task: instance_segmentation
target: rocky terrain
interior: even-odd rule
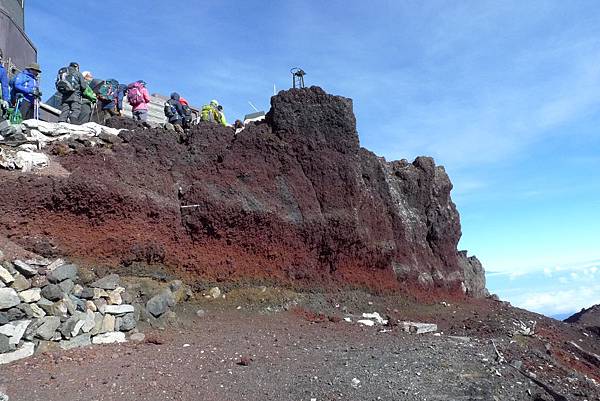
[[[576,313],[565,320],[565,322],[578,324],[595,333],[600,335],[600,305],[595,305],[591,307],[586,309],[582,309],[580,312]]]
[[[136,127],[129,119],[113,120],[113,128],[128,128],[108,143],[89,136],[56,141],[51,146],[55,173],[29,175],[1,172],[0,178],[7,184],[0,187],[0,233],[43,255],[59,254],[116,267],[136,264],[169,266],[189,278],[222,282],[274,282],[299,288],[358,287],[379,291],[424,288],[477,297],[486,295],[483,270],[476,260],[456,251],[461,232],[459,215],[450,197],[452,185],[442,166],[436,166],[431,158],[419,157],[412,164],[404,160],[389,162],[360,147],[350,98],[328,95],[318,88],[285,91],[274,97],[265,123],[251,124],[236,136],[233,128],[201,123],[182,138],[160,128]],[[44,133],[34,128],[36,138]]]
[[[593,314],[584,313],[568,324],[512,307],[487,294],[483,267],[476,258],[456,249],[461,234],[459,215],[450,197],[452,185],[443,168],[427,157],[389,162],[360,147],[351,100],[314,88],[285,91],[272,98],[272,107],[264,122],[250,124],[236,134],[232,128],[202,123],[181,136],[161,127],[140,126],[125,118],[112,119],[107,128],[93,124],[78,127],[29,121],[0,133],[0,200],[0,363],[0,400],[78,400],[349,400],[600,400],[600,344]]]

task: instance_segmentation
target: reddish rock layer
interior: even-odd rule
[[[57,252],[99,263],[114,265],[135,263],[164,264],[192,277],[230,282],[248,281],[285,283],[307,288],[325,288],[338,285],[367,287],[376,290],[396,290],[404,287],[431,287],[460,292],[461,287],[473,296],[485,295],[483,271],[455,249],[461,234],[459,217],[450,195],[452,185],[442,166],[436,166],[431,158],[419,157],[412,164],[404,161],[388,162],[359,146],[351,100],[327,94],[318,88],[285,91],[272,98],[272,107],[264,123],[249,126],[235,137],[233,129],[201,123],[183,140],[166,130],[135,128],[130,122],[112,121],[135,129],[120,134],[125,143],[108,148],[83,148],[56,158],[71,174],[67,177],[39,176],[2,172],[0,233],[32,249],[46,253]]]

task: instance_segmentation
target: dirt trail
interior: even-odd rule
[[[369,327],[321,317],[350,315],[359,310],[356,304],[351,307],[349,299],[359,300],[354,295],[336,300],[315,296],[304,306],[287,312],[273,312],[276,308],[264,305],[246,305],[240,310],[234,309],[235,300],[199,305],[184,304],[177,312],[178,319],[175,325],[164,330],[147,330],[145,342],[96,347],[44,354],[1,368],[0,385],[13,400],[200,400],[491,400],[553,400],[549,393],[509,364],[519,360],[524,364],[521,368],[571,400],[600,400],[599,389],[574,372],[550,365],[538,354],[537,339],[525,340],[514,338],[516,345],[496,326],[493,334],[481,329],[491,326],[492,322],[506,319],[518,310],[506,309],[487,314],[477,305],[451,305],[455,317],[442,324],[440,336],[407,334],[395,327]],[[439,305],[423,305],[419,308],[398,310],[399,314],[439,319]],[[364,306],[376,310],[386,310],[382,300],[365,295]],[[493,337],[508,363],[499,364],[491,341]],[[467,315],[477,314],[478,326],[469,325]],[[318,307],[322,314],[300,313]],[[341,315],[339,301],[350,306]],[[207,313],[199,317],[194,313],[201,306]],[[469,339],[449,337],[453,334],[467,334]],[[572,334],[577,331],[565,324],[565,330]],[[243,357],[248,366],[239,364]]]

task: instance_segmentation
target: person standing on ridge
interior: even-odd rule
[[[147,90],[145,81],[140,80],[135,82],[128,85],[127,90],[127,98],[129,103],[132,107],[132,114],[133,120],[137,121],[146,122],[148,118],[148,105],[150,102],[150,96],[148,90]]]
[[[218,123],[224,126],[228,126],[223,112],[223,108],[217,100],[211,100],[209,104],[202,107],[201,114],[201,121],[214,122]]]
[[[75,62],[71,62],[68,67],[59,70],[55,85],[57,90],[62,96],[61,109],[61,113],[58,120],[60,122],[69,122],[73,124],[78,124],[80,116],[82,105],[83,94],[88,86],[87,82],[79,71],[79,64]]]
[[[188,101],[182,97],[180,97],[179,102],[180,102],[182,106],[183,112],[182,124],[184,129],[188,129],[191,128],[192,121],[193,119],[192,114],[192,110],[189,105]]]
[[[83,92],[81,110],[78,124],[84,124],[91,121],[92,111],[96,105],[97,99],[96,95],[92,89],[92,85],[93,77],[92,73],[88,71],[84,71],[82,74],[88,86]]]
[[[39,88],[38,75],[42,72],[38,63],[32,63],[26,67],[25,70],[16,75],[14,82],[14,90],[15,108],[18,103],[18,107],[24,120],[30,119],[34,118],[35,101],[40,99],[42,95]]]
[[[180,102],[180,95],[174,91],[171,95],[169,100],[165,103],[164,110],[165,116],[168,118],[168,122],[174,126],[176,132],[183,133],[182,122],[184,114],[183,108]]]
[[[6,69],[2,66],[3,56],[3,52],[0,47],[0,84],[1,88],[0,99],[6,102],[10,102],[9,82],[8,75]]]

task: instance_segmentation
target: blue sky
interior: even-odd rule
[[[488,271],[489,289],[517,305],[548,314],[569,312],[600,302],[600,277],[593,268],[600,267],[600,24],[600,4],[596,1],[381,1],[367,2],[351,0],[305,1],[124,1],[109,0],[98,2],[30,0],[26,2],[26,30],[38,47],[40,63],[44,71],[44,93],[51,94],[56,70],[74,59],[98,77],[113,77],[125,82],[144,79],[152,92],[167,94],[175,90],[198,106],[216,97],[223,105],[230,121],[252,111],[247,101],[266,111],[274,88],[287,89],[292,84],[288,69],[299,65],[307,71],[306,83],[353,99],[361,144],[389,160],[429,155],[445,166],[454,184],[453,197],[461,214],[464,235],[459,246],[478,256]]]

